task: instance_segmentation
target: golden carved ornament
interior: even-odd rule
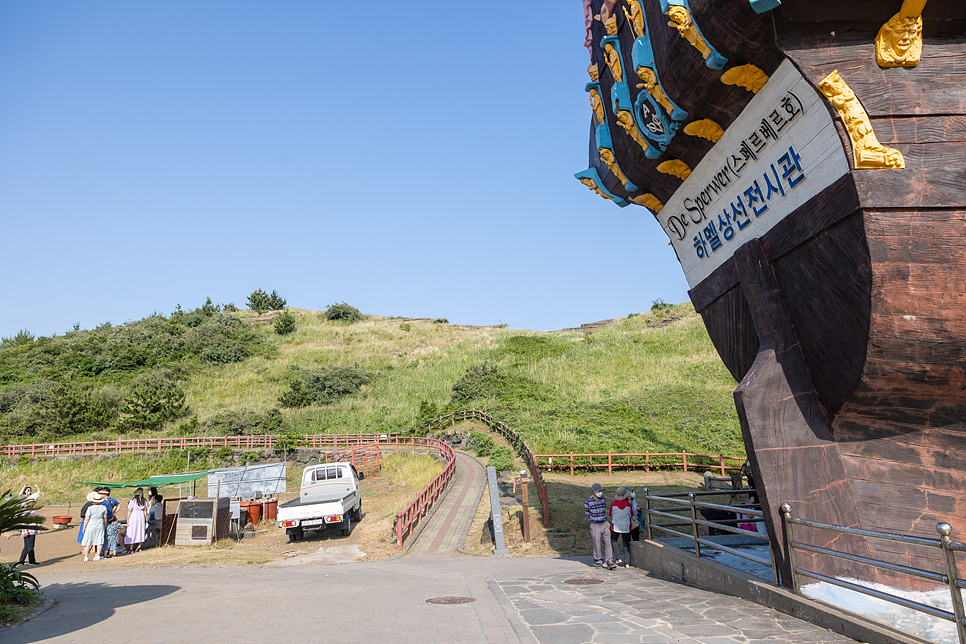
[[[715,121],[708,119],[702,119],[688,124],[684,128],[684,132],[689,135],[704,138],[715,144],[723,134],[723,129]]]
[[[665,94],[657,80],[657,76],[651,68],[641,66],[636,69],[637,74],[644,83],[637,84],[638,89],[646,89],[650,95],[654,97],[669,115],[674,111],[675,107]]]
[[[611,15],[608,19],[604,21],[604,24],[607,35],[612,36],[617,36],[617,26],[616,15]]]
[[[589,93],[591,106],[594,114],[597,120],[598,124],[605,124],[605,114],[602,101],[596,90],[591,89]]]
[[[610,196],[601,191],[594,180],[589,177],[582,177],[578,179],[580,182],[602,197],[608,200],[614,200]]]
[[[749,64],[731,68],[722,74],[720,78],[721,82],[727,85],[736,85],[741,87],[756,94],[767,82],[769,77],[759,68],[754,65]]]
[[[680,35],[699,51],[705,60],[711,55],[712,51],[703,38],[694,23],[691,15],[686,7],[672,4],[666,14],[670,20],[668,25],[676,29]]]
[[[642,37],[646,30],[642,6],[638,0],[630,0],[628,3],[630,7],[630,13],[626,7],[621,7],[635,38]]]
[[[656,198],[653,194],[649,193],[633,198],[634,203],[646,207],[656,214],[663,209],[664,205],[661,201]]]
[[[620,180],[622,184],[626,185],[630,182],[620,169],[616,161],[613,151],[607,148],[601,147],[599,151],[600,158],[604,161],[611,173],[615,175]]]
[[[899,151],[879,143],[872,129],[869,117],[854,92],[834,69],[829,75],[818,84],[818,88],[829,100],[838,112],[844,123],[852,144],[855,169],[898,168],[904,168],[904,158]]]
[[[899,12],[881,27],[875,39],[876,61],[882,67],[916,67],[920,61],[922,50],[922,22],[921,13],[928,0],[904,0]]]
[[[588,66],[587,71],[590,77],[592,82],[598,82],[599,76],[598,67],[596,63],[592,63]]]
[[[619,124],[630,137],[639,144],[642,149],[646,151],[649,145],[638,130],[632,116],[631,112],[624,110],[620,110],[617,114],[617,120]]]
[[[663,162],[657,166],[657,170],[663,173],[672,175],[682,180],[686,179],[691,173],[691,168],[685,163],[677,159],[673,159]]]
[[[607,64],[612,73],[614,80],[619,83],[623,81],[623,74],[620,56],[610,42],[605,45],[605,55]]]

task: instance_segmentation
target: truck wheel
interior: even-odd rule
[[[304,534],[302,528],[297,528],[292,530],[289,534],[289,542],[296,542],[300,541],[304,538]]]
[[[351,518],[348,513],[345,518],[345,526],[342,530],[342,536],[349,536],[351,532]]]
[[[354,518],[357,522],[358,522],[362,520],[362,504],[361,499],[358,506],[353,512]]]

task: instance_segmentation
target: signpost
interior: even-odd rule
[[[522,502],[523,524],[523,530],[524,542],[530,543],[530,525],[529,516],[528,493],[528,483],[533,481],[532,477],[527,476],[526,470],[521,470],[521,476],[515,478],[515,485],[520,484],[522,488]]]
[[[499,555],[505,555],[509,553],[508,549],[505,544],[502,516],[497,483],[497,476],[495,468],[491,466],[486,469],[491,509],[491,519],[493,524],[494,542],[494,554]]]

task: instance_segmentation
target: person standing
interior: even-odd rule
[[[32,566],[37,565],[34,549],[36,536],[40,531],[35,527],[27,529],[21,529],[21,536],[23,537],[24,545],[17,565],[22,565],[26,564]],[[28,501],[30,509],[26,511],[25,516],[36,517],[40,515],[32,509],[33,501]]]
[[[585,500],[584,507],[585,513],[589,523],[595,567],[605,567],[609,570],[615,569],[611,541],[608,536],[608,526],[606,514],[607,506],[603,496],[603,487],[596,482],[592,487],[592,495]],[[601,550],[602,540],[604,548],[603,557]]]
[[[146,537],[147,518],[147,505],[142,488],[137,488],[131,501],[129,502],[127,524],[125,539],[125,544],[129,546],[129,551],[133,553],[141,550]]]
[[[621,556],[616,558],[618,563],[623,563],[625,568],[630,567],[630,544],[631,538],[630,529],[632,506],[628,499],[629,495],[625,487],[619,487],[615,494],[615,499],[610,505],[608,512],[612,521],[610,538],[612,543],[612,551],[616,554],[618,550],[618,539],[621,539],[623,544]]]
[[[631,528],[631,539],[634,541],[640,541],[640,520],[639,507],[636,498],[636,494],[633,489],[628,489],[629,493],[629,500],[631,504],[632,513]]]
[[[84,562],[89,561],[91,550],[94,554],[93,561],[100,560],[106,532],[106,509],[102,502],[104,498],[98,492],[92,492],[86,497],[91,505],[87,508],[84,518],[84,535],[81,544],[84,548]]]

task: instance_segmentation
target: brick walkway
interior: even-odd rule
[[[457,452],[457,476],[450,490],[409,551],[407,557],[454,557],[459,556],[457,549],[466,527],[467,522],[476,513],[479,491],[485,480],[485,469],[477,460],[464,454]]]

